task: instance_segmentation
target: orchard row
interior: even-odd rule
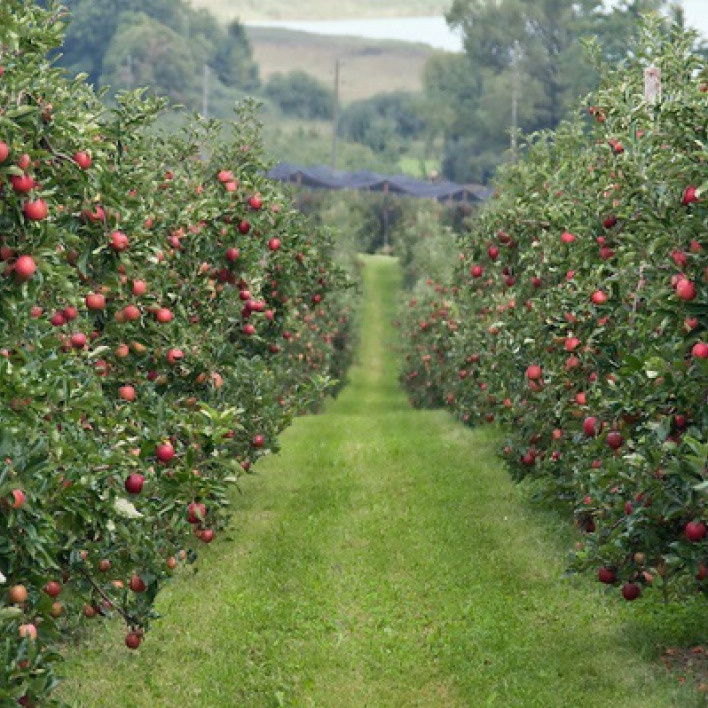
[[[415,405],[446,405],[468,424],[499,423],[504,435],[503,453],[515,479],[530,479],[551,498],[569,503],[583,537],[576,550],[573,567],[591,571],[628,600],[637,599],[652,585],[668,597],[708,592],[708,242],[708,208],[705,192],[708,176],[708,73],[702,59],[691,52],[691,39],[677,30],[671,37],[650,22],[626,66],[604,71],[601,88],[578,115],[553,134],[536,135],[529,142],[524,160],[502,172],[495,197],[470,224],[453,278],[414,294],[404,319],[406,348],[403,378]],[[663,99],[644,96],[644,70],[652,64],[661,70]]]
[[[111,109],[80,78],[69,80],[46,59],[60,45],[63,29],[60,10],[44,11],[28,1],[6,0],[0,7],[0,629],[4,640],[0,668],[0,704],[34,705],[52,695],[58,641],[81,623],[102,615],[121,615],[127,624],[126,646],[137,649],[152,618],[155,594],[180,562],[193,559],[197,545],[211,542],[226,522],[229,489],[263,455],[278,448],[277,437],[297,413],[315,406],[347,364],[350,320],[346,274],[335,262],[330,237],[306,223],[277,185],[267,180],[258,126],[246,108],[232,126],[190,118],[178,134],[163,135],[153,124],[165,106],[138,93],[123,95]]]

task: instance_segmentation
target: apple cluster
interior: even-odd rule
[[[706,197],[708,71],[703,58],[692,52],[693,37],[678,32],[671,39],[649,20],[638,46],[621,70],[603,69],[602,85],[577,115],[554,132],[533,136],[525,147],[525,158],[501,172],[493,199],[460,239],[459,267],[451,280],[436,283],[409,303],[403,322],[407,347],[402,377],[414,405],[445,405],[467,424],[499,423],[503,438],[502,452],[515,479],[527,479],[554,504],[568,503],[580,534],[572,567],[591,572],[628,600],[635,600],[650,588],[666,597],[684,597],[708,592],[708,409],[705,404],[708,385],[708,212]],[[644,94],[644,67],[654,64],[662,69],[663,101],[648,101]]]
[[[345,373],[352,317],[347,274],[335,260],[332,239],[301,216],[278,184],[267,180],[259,127],[249,106],[241,108],[231,126],[183,116],[181,133],[162,133],[155,124],[166,105],[138,91],[121,96],[109,107],[79,78],[69,79],[47,59],[62,41],[62,12],[15,0],[0,4],[0,430],[0,625],[5,647],[0,665],[0,705],[36,705],[49,696],[56,682],[57,645],[66,634],[91,618],[120,615],[127,623],[126,647],[137,649],[152,619],[155,594],[180,563],[194,560],[198,546],[212,542],[227,522],[229,489],[263,456],[278,449],[278,434],[301,412],[312,409]]]

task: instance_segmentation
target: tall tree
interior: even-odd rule
[[[503,158],[502,151],[509,143],[509,130],[512,124],[512,105],[516,96],[517,126],[527,132],[556,126],[579,97],[594,87],[598,77],[584,55],[583,40],[597,37],[609,59],[618,60],[626,51],[640,13],[663,9],[668,3],[663,0],[621,0],[609,11],[602,0],[495,0],[455,0],[447,16],[449,27],[462,32],[470,76],[463,76],[453,88],[452,97],[466,114],[466,119],[456,118],[447,128],[445,174],[459,180],[486,179]]]

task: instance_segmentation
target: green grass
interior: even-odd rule
[[[283,436],[283,453],[258,465],[258,475],[244,481],[244,495],[234,497],[235,519],[227,538],[218,538],[204,553],[197,573],[178,578],[159,598],[159,608],[165,615],[137,653],[125,651],[119,627],[98,629],[69,661],[63,697],[76,707],[192,706],[254,708],[462,708],[494,706],[505,708],[603,707],[686,708],[702,705],[696,693],[663,672],[656,660],[663,644],[694,640],[706,629],[699,609],[674,613],[646,602],[628,605],[607,597],[587,579],[562,580],[565,552],[575,532],[557,517],[533,508],[521,487],[512,485],[493,453],[497,442],[494,430],[472,431],[457,425],[443,412],[413,412],[398,387],[393,320],[400,277],[396,262],[382,257],[367,257],[362,343],[349,386],[322,416],[302,418]]]
[[[273,20],[303,20],[396,17],[408,17],[442,15],[451,8],[452,0],[365,0],[340,0],[334,3],[329,0],[309,0],[305,3],[294,3],[289,0],[241,0],[237,3],[232,0],[191,0],[193,7],[206,9],[225,21],[237,17],[246,22]]]

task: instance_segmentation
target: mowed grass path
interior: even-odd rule
[[[701,705],[692,691],[664,673],[655,661],[659,639],[646,636],[648,623],[637,620],[634,608],[605,597],[592,582],[561,579],[572,531],[558,519],[533,509],[520,489],[512,485],[493,453],[494,433],[465,430],[444,413],[412,411],[397,384],[394,320],[399,274],[394,260],[372,256],[366,261],[363,339],[349,385],[323,416],[300,418],[284,437],[282,453],[259,464],[258,475],[244,481],[244,495],[234,497],[236,515],[228,538],[220,537],[205,551],[196,574],[187,572],[162,594],[158,608],[165,614],[137,653],[123,649],[121,628],[98,629],[70,662],[62,696],[76,707],[208,707],[429,708],[622,706],[642,708]]]

